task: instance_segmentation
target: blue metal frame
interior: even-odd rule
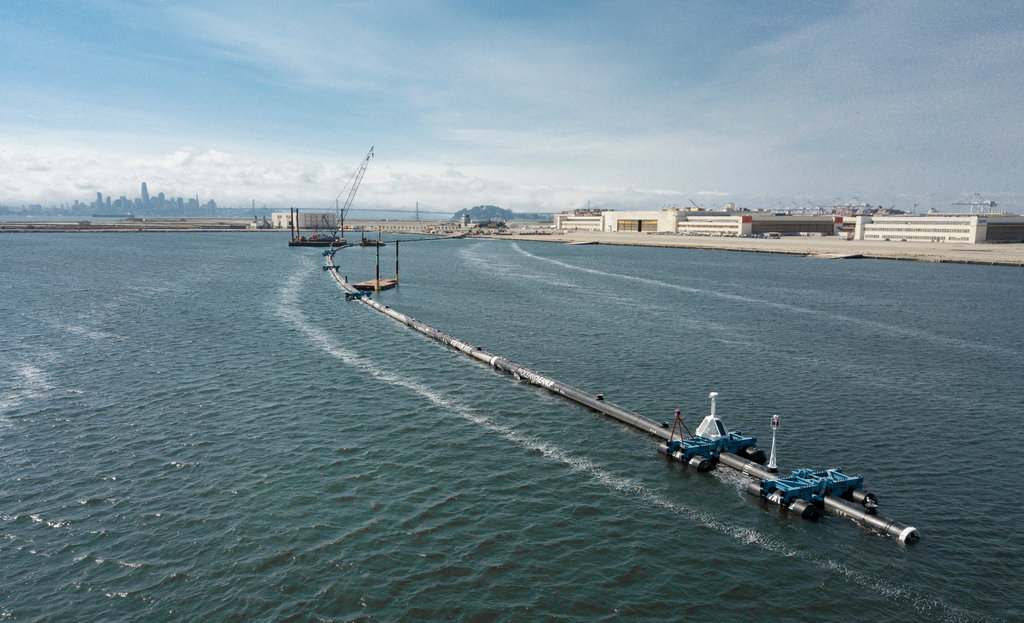
[[[795,498],[823,504],[825,495],[833,495],[840,496],[846,492],[863,486],[863,476],[847,476],[838,467],[834,469],[817,470],[801,469],[793,471],[791,476],[761,481],[762,496],[766,496],[777,490],[785,503],[789,505]]]
[[[752,436],[744,436],[738,431],[731,431],[727,436],[714,440],[699,436],[687,439],[668,441],[667,443],[669,454],[682,451],[682,457],[684,461],[696,455],[711,459],[717,459],[721,452],[736,452],[742,448],[756,446],[757,438]]]

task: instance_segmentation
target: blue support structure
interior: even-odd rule
[[[793,471],[791,476],[765,480],[760,481],[761,496],[768,497],[774,492],[778,492],[782,502],[787,505],[791,503],[796,499],[800,499],[818,504],[823,504],[825,496],[832,495],[843,497],[849,496],[852,491],[863,487],[863,476],[850,476],[842,473],[841,468],[818,470],[801,469]]]
[[[752,447],[756,447],[757,438],[753,436],[743,436],[739,430],[728,433],[727,437],[720,440],[723,444],[718,452],[725,451],[735,453],[741,453],[744,448]]]
[[[681,413],[677,409],[675,421],[668,441],[660,446],[661,451],[669,457],[692,466],[700,471],[711,470],[723,453],[734,453],[763,463],[763,453],[756,448],[756,437],[742,435],[740,431],[733,431],[725,434],[722,428],[723,435],[712,438],[700,435],[682,438],[685,427],[681,419]],[[677,428],[680,436],[679,440],[674,439]]]
[[[712,440],[702,437],[695,437],[688,439],[676,440],[667,442],[668,449],[673,453],[681,451],[684,459],[697,455],[714,460],[723,452],[729,452],[736,453],[747,447],[756,447],[756,437],[741,435],[739,431],[730,432],[727,437]]]

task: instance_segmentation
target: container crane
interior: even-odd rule
[[[979,212],[995,212],[994,208],[998,205],[994,200],[988,200],[982,199],[979,193],[974,193],[970,199],[954,202],[950,205],[959,206],[970,206],[971,210],[969,211],[973,214],[977,206]],[[989,208],[986,210],[981,208]]]

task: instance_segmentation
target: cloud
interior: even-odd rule
[[[927,195],[956,198],[975,192],[1024,197],[1017,164],[1024,159],[1024,134],[1016,89],[1024,78],[1024,27],[1016,3],[955,4],[859,2],[806,6],[797,10],[705,3],[491,5],[474,3],[307,3],[236,7],[187,1],[127,6],[99,1],[109,23],[94,37],[89,29],[53,33],[63,50],[76,49],[74,37],[89,37],[83,65],[63,70],[83,76],[58,94],[12,72],[14,93],[43,95],[0,102],[0,132],[6,137],[8,162],[18,180],[0,201],[38,193],[57,203],[72,199],[82,180],[131,197],[142,180],[173,194],[209,196],[223,203],[246,203],[255,194],[273,203],[320,206],[333,200],[371,143],[379,147],[356,203],[414,207],[416,201],[447,208],[477,201],[557,210],[596,201],[646,207],[686,200],[704,188],[761,207],[787,201],[857,196],[886,205]],[[107,33],[129,27],[128,41],[152,43],[143,53]],[[93,74],[98,59],[110,59],[116,70]],[[24,160],[8,158],[20,143]]]

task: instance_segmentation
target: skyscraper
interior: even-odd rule
[[[146,182],[142,182],[141,189],[141,197],[143,205],[148,205],[150,201],[150,197],[148,191]]]

